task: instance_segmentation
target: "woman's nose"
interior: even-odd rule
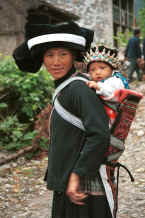
[[[60,60],[59,56],[54,56],[53,61],[54,64],[56,65],[60,64]]]

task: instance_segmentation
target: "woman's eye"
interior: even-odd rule
[[[47,53],[46,56],[48,57],[52,57],[53,55],[49,53]]]
[[[67,53],[63,53],[60,55],[65,56],[67,55]]]

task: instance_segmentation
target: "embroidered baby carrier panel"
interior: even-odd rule
[[[131,90],[125,89],[121,89],[116,91],[114,97],[119,103],[119,105],[116,112],[116,116],[114,120],[113,124],[111,128],[111,136],[110,145],[107,153],[106,154],[106,163],[102,164],[99,170],[100,175],[104,186],[107,198],[113,218],[116,218],[117,207],[118,185],[117,181],[117,189],[111,179],[114,174],[115,167],[118,166],[118,177],[119,175],[119,170],[120,166],[125,168],[129,174],[132,182],[134,180],[127,168],[119,163],[118,162],[119,157],[121,156],[125,148],[124,146],[126,137],[127,137],[130,127],[135,115],[136,111],[137,105],[143,96],[141,93],[138,93]],[[58,100],[57,96],[60,91],[72,82],[76,80],[80,80],[85,82],[89,80],[78,76],[74,76],[63,82],[55,91],[53,98],[53,102],[54,108],[61,117],[65,120],[85,132],[85,128],[82,122],[79,118],[72,114],[63,107]],[[104,106],[109,107],[113,108],[113,104],[110,100],[108,106],[106,102]],[[116,106],[115,108],[114,110],[116,110]],[[112,103],[112,107],[111,106]]]
[[[106,104],[104,107],[108,107],[107,110],[107,111],[114,110],[115,114],[115,117],[112,119],[113,121],[111,128],[111,139],[113,136],[113,141],[115,138],[116,142],[114,143],[111,142],[109,149],[109,150],[107,154],[108,160],[114,160],[113,154],[116,154],[117,150],[114,148],[116,148],[115,144],[118,144],[117,148],[119,148],[120,150],[119,141],[121,141],[123,145],[124,144],[129,132],[129,130],[131,126],[131,124],[134,118],[136,113],[136,109],[139,102],[143,96],[142,94],[128,89],[118,89],[114,94],[113,98],[111,99],[110,100],[116,99],[117,103],[118,101],[118,106],[116,103],[116,108],[111,106],[110,102],[109,100],[109,105],[108,103],[103,103]],[[109,115],[109,111],[107,114]],[[110,118],[112,118],[111,116],[110,114]]]

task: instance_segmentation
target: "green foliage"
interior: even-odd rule
[[[145,7],[139,10],[139,15],[138,24],[140,27],[143,37],[145,37]]]
[[[6,108],[7,108],[7,104],[5,103],[0,103],[0,110]]]
[[[42,149],[47,150],[48,144],[48,139],[44,137],[41,137],[40,142],[41,148],[44,148]]]
[[[7,150],[17,150],[25,146],[33,145],[32,144],[32,140],[36,137],[37,133],[36,131],[27,132],[28,124],[24,124],[20,123],[16,115],[14,116],[10,116],[6,117],[6,119],[2,122],[0,122],[0,137],[1,135],[0,143],[0,147],[2,147]]]
[[[132,37],[132,33],[128,31],[124,33],[120,32],[117,33],[117,36],[114,36],[114,39],[117,40],[118,47],[126,47],[127,43],[128,43],[128,39]]]
[[[42,70],[37,73],[34,74],[30,73],[25,73],[20,71],[12,60],[13,59],[6,57],[2,62],[0,66],[0,84],[1,90],[0,92],[3,97],[4,94],[4,98],[6,102],[9,106],[11,105],[14,111],[14,113],[17,112],[18,116],[24,117],[24,119],[26,119],[33,120],[36,115],[44,108],[46,104],[50,102],[51,96],[51,94],[53,90],[53,83],[48,73],[46,78],[46,72],[45,74],[45,79],[44,77],[44,73]]]
[[[1,146],[5,149],[10,150],[16,150],[22,147],[27,146],[32,144],[32,140],[35,138],[37,133],[33,129],[35,119],[37,114],[49,103],[50,103],[53,90],[53,83],[52,79],[48,73],[43,67],[39,72],[34,74],[30,73],[25,73],[19,70],[15,63],[11,57],[3,57],[0,61],[0,148]],[[42,146],[44,147],[44,143]]]

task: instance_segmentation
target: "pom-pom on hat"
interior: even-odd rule
[[[63,47],[72,50],[76,51],[77,60],[80,61],[83,57],[80,53],[87,51],[90,47],[91,43],[93,40],[94,31],[81,27],[77,24],[73,22],[67,22],[55,24],[48,24],[48,17],[44,15],[35,15],[28,16],[27,21],[25,28],[25,42],[21,44],[18,48],[16,48],[13,54],[14,60],[15,58],[16,63],[22,71],[37,72],[40,68],[42,64],[43,60],[43,56],[47,49],[55,47]]]
[[[118,56],[118,50],[114,48],[110,48],[106,46],[102,45],[97,45],[93,47],[89,50],[89,51],[85,53],[84,57],[84,61],[87,65],[87,70],[89,69],[89,65],[93,62],[103,62],[109,65],[114,70],[116,70],[120,68],[121,66],[121,62]]]

